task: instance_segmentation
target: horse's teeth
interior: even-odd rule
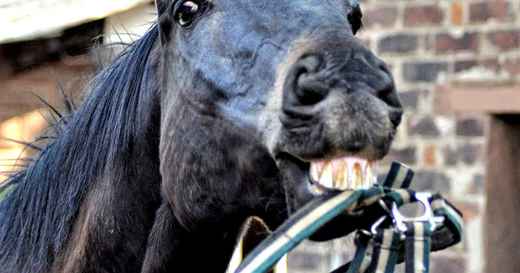
[[[334,188],[339,189],[343,189],[347,187],[344,183],[344,179],[345,173],[347,173],[345,162],[342,160],[332,161],[333,169],[333,174],[334,180],[333,182]]]
[[[310,169],[310,174],[311,178],[314,182],[318,182],[320,178],[321,174],[321,171],[319,169],[318,164],[316,164],[312,163]]]
[[[344,159],[345,169],[345,174],[343,178],[343,181],[344,189],[341,190],[344,190],[351,189],[352,187],[350,181],[352,174],[349,170],[347,162]]]
[[[375,183],[375,179],[372,173],[371,167],[371,163],[366,160],[352,157],[346,157],[329,161],[319,161],[311,163],[310,172],[310,176],[313,182],[320,185],[325,188],[341,190],[348,190],[365,189],[370,187]]]
[[[328,163],[330,164],[326,164],[319,180],[319,183],[323,186],[329,188],[334,188],[333,180],[334,181],[333,175],[333,171],[332,164]]]
[[[376,179],[376,178],[372,172],[372,168],[370,164],[368,164],[365,169],[365,178],[366,176],[365,183],[366,183],[365,187],[369,187],[377,182]]]
[[[363,178],[364,180],[363,174],[361,170],[361,164],[360,164],[357,162],[355,162],[353,167],[354,179],[354,188],[361,188],[363,185]]]

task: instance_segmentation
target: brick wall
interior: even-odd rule
[[[365,26],[359,37],[391,66],[406,110],[406,114],[397,140],[388,160],[400,160],[412,166],[417,172],[415,189],[420,190],[440,191],[451,199],[465,214],[466,227],[465,242],[454,249],[433,255],[433,273],[481,273],[484,261],[482,243],[482,216],[484,201],[484,166],[486,158],[485,143],[486,122],[484,117],[467,114],[463,115],[441,115],[435,112],[434,101],[438,86],[469,75],[474,79],[487,79],[492,82],[520,80],[520,0],[368,0],[362,0]],[[294,272],[319,272],[327,270],[334,264],[349,257],[348,244],[342,241],[324,244],[307,244],[291,257],[290,264]]]

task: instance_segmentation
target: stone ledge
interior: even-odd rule
[[[520,83],[493,84],[473,83],[458,83],[449,85],[439,86],[435,92],[435,98],[434,109],[436,113],[442,114],[465,113],[505,114],[516,114],[520,113]]]

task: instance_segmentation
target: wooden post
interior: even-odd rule
[[[484,233],[485,272],[516,273],[520,272],[520,260],[519,256],[520,246],[520,91],[520,86],[516,84],[473,84],[453,84],[449,86],[440,87],[436,95],[436,112],[445,113],[475,113],[486,114],[490,116],[487,147],[486,190],[486,199]]]
[[[487,179],[486,188],[487,199],[485,212],[486,222],[485,252],[486,264],[484,272],[496,272],[511,273],[520,272],[520,260],[518,255],[520,248],[520,115],[493,115],[490,120],[490,127],[488,145]]]

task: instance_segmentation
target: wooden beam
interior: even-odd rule
[[[438,88],[435,93],[435,113],[469,113],[506,114],[511,114],[520,113],[520,85],[488,86],[469,84],[467,85],[461,85],[443,86]]]
[[[22,1],[0,0],[0,25],[2,29],[0,33],[0,43],[9,43],[19,41],[25,41],[48,36],[54,36],[71,27],[80,25],[84,23],[101,19],[120,12],[126,11],[140,5],[153,3],[152,0],[79,0],[72,1],[68,0],[54,0]]]
[[[518,249],[518,242],[520,242],[520,139],[520,119],[518,115],[509,115],[507,116],[492,116],[489,133],[487,169],[486,198],[487,198],[485,215],[486,219],[485,230],[485,247],[486,267],[483,272],[520,272],[520,261],[517,257]]]

